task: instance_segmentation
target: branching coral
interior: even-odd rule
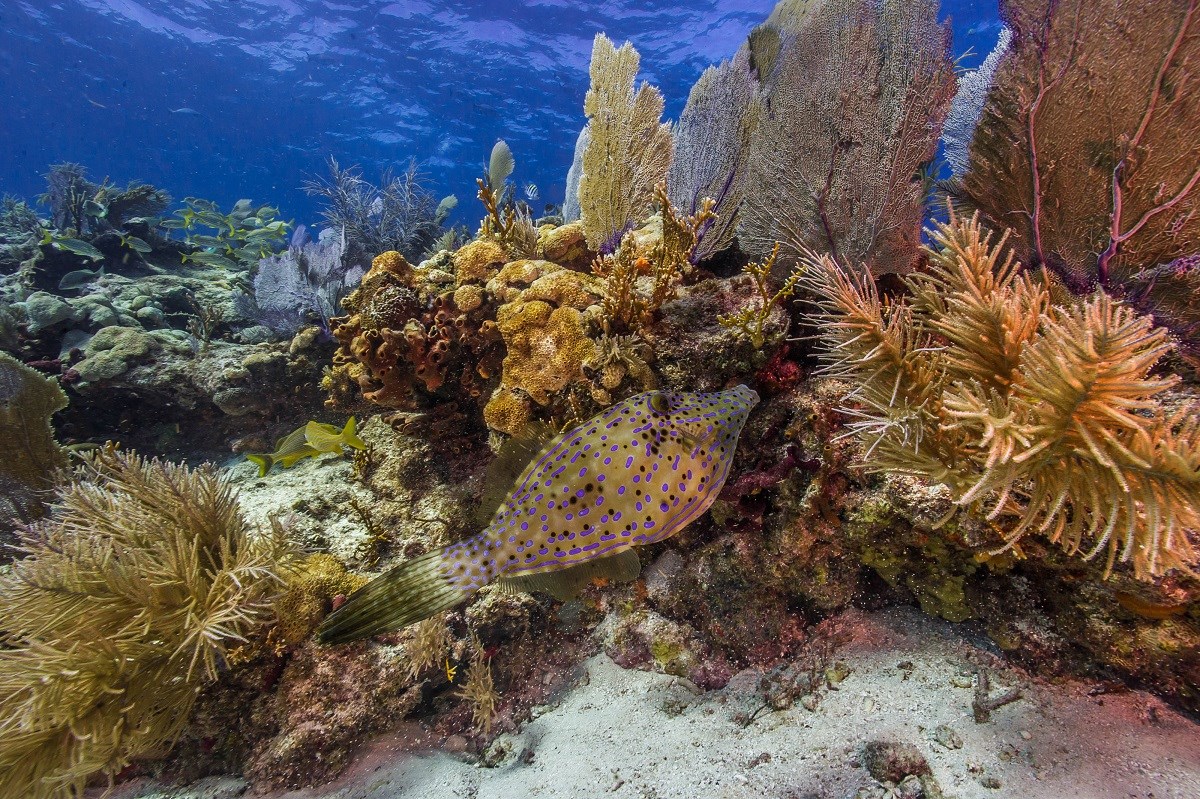
[[[287,549],[277,538],[252,536],[231,490],[211,467],[188,468],[103,449],[85,467],[80,481],[62,490],[52,517],[27,530],[25,555],[0,584],[0,795],[42,798],[80,796],[89,778],[99,771],[111,778],[138,756],[157,751],[180,733],[201,683],[216,676],[228,647],[246,639],[270,616],[270,597],[279,588],[275,572]]]
[[[779,245],[776,244],[769,256],[761,262],[748,262],[744,267],[744,271],[754,282],[758,292],[760,301],[757,305],[744,307],[735,314],[718,316],[718,322],[723,326],[731,328],[747,339],[756,348],[761,348],[765,344],[764,324],[769,317],[773,308],[783,300],[793,295],[795,287],[801,276],[800,271],[793,271],[776,292],[772,293],[769,287],[770,276],[779,251]]]
[[[1088,559],[1106,551],[1109,571],[1118,557],[1131,563],[1136,578],[1151,579],[1171,569],[1188,569],[1197,556],[1191,537],[1200,529],[1200,419],[1192,408],[1169,412],[1161,397],[1178,379],[1150,377],[1150,370],[1170,348],[1164,331],[1101,292],[1068,308],[1050,306],[1047,294],[979,225],[978,218],[955,217],[932,232],[929,274],[907,278],[913,301],[884,304],[867,275],[843,271],[828,255],[808,260],[805,283],[819,295],[821,309],[813,319],[823,329],[823,355],[829,373],[853,381],[851,428],[865,444],[870,468],[911,474],[947,485],[957,505],[979,511],[995,522],[1010,548],[1033,531]]]
[[[481,178],[476,180],[479,187],[478,196],[485,208],[487,214],[481,224],[478,238],[492,240],[501,244],[511,256],[519,258],[535,256],[537,250],[538,232],[528,208],[510,203],[504,207],[500,195],[486,182]]]
[[[664,99],[657,89],[644,83],[634,92],[634,85],[640,58],[629,42],[617,49],[605,35],[597,34],[594,41],[590,70],[591,85],[585,97],[584,109],[589,121],[578,191],[582,221],[588,246],[594,251],[612,251],[628,228],[646,214],[651,207],[653,187],[665,179],[672,152],[670,124],[660,122]]]
[[[644,246],[645,237],[633,232],[626,233],[614,253],[598,257],[593,264],[593,273],[605,279],[604,292],[604,307],[611,323],[619,330],[628,331],[649,323],[664,303],[672,297],[678,284],[691,269],[692,260],[701,233],[713,220],[714,199],[703,197],[695,216],[681,217],[669,202],[664,184],[660,183],[655,189],[655,198],[661,208],[657,221],[657,236],[650,236],[650,246]],[[639,276],[649,275],[647,291],[639,286]]]
[[[845,263],[866,262],[873,272],[910,272],[915,262],[924,210],[921,169],[935,154],[939,133],[954,90],[948,30],[936,22],[936,4],[930,0],[811,0],[784,0],[766,24],[778,30],[779,47],[765,80],[765,94],[753,139],[738,236],[742,249],[762,259],[781,241],[781,265],[789,264],[807,248],[829,253]]]

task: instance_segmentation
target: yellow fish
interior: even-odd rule
[[[271,453],[247,453],[246,458],[259,466],[259,476],[263,477],[277,463],[288,469],[301,459],[316,456],[323,453],[342,453],[343,445],[363,451],[367,445],[356,433],[356,420],[352,415],[343,429],[339,429],[333,425],[311,421],[281,439],[277,442],[275,451]]]

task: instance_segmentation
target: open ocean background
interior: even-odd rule
[[[497,137],[508,141],[517,159],[516,182],[540,187],[540,203],[561,203],[575,139],[585,120],[582,108],[593,36],[602,30],[618,43],[628,38],[641,53],[641,77],[663,89],[668,117],[676,118],[702,69],[733,54],[751,29],[771,11],[775,0],[622,0],[608,3],[556,0],[425,2],[337,2],[330,0],[0,0],[0,192],[32,199],[44,190],[43,174],[51,163],[73,160],[86,166],[92,179],[141,180],[167,189],[177,200],[189,195],[212,199],[227,208],[242,196],[279,206],[283,218],[311,224],[317,219],[316,201],[299,188],[304,178],[326,174],[325,160],[332,155],[344,166],[361,165],[368,180],[417,158],[435,195],[455,193],[461,202],[455,220],[476,223],[475,182]],[[954,50],[965,66],[975,66],[993,46],[1000,26],[995,0],[949,0],[940,11],[953,22]]]

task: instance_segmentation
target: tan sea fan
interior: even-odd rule
[[[588,117],[588,141],[583,156],[578,192],[582,222],[588,247],[598,252],[605,243],[613,246],[630,224],[646,215],[652,204],[656,185],[666,179],[673,148],[670,124],[660,122],[664,104],[662,93],[645,82],[635,92],[634,84],[640,60],[637,52],[629,42],[618,48],[602,33],[595,36],[590,69],[591,85],[585,97],[584,110]]]

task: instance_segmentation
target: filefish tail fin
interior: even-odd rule
[[[351,415],[341,433],[342,441],[345,445],[360,450],[366,450],[366,443],[357,435],[356,428],[356,418]]]
[[[268,454],[247,454],[246,459],[256,464],[259,468],[259,477],[264,477],[267,473],[273,464],[273,458]]]
[[[453,586],[447,580],[443,566],[447,559],[446,550],[438,550],[415,558],[395,567],[376,578],[351,595],[343,605],[327,617],[317,630],[317,639],[323,644],[336,644],[400,629],[460,604],[473,593]]]

